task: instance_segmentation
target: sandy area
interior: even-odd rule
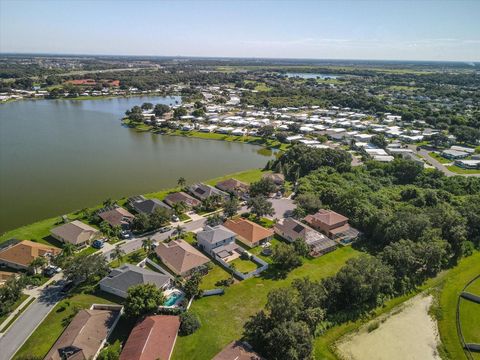
[[[400,306],[402,307],[393,309],[391,313],[371,322],[380,322],[380,326],[369,333],[367,324],[356,333],[346,336],[337,346],[340,356],[345,359],[366,360],[441,360],[436,350],[439,340],[437,324],[429,315],[428,311],[433,300],[432,296],[425,296],[419,295]]]

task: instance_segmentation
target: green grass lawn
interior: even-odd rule
[[[74,255],[90,255],[100,250],[98,249],[96,249],[91,246],[88,246],[86,247]]]
[[[12,305],[9,312],[5,314],[0,316],[0,324],[2,324],[11,313],[27,299],[28,295],[24,294],[22,294],[18,300]]]
[[[15,355],[13,359],[30,358],[37,357],[42,358],[44,357],[68,324],[71,317],[77,309],[83,309],[88,308],[95,303],[113,303],[112,299],[102,293],[94,294],[76,294],[69,298],[58,303]]]
[[[440,335],[443,345],[443,351],[445,354],[445,358],[458,360],[463,359],[467,359],[465,355],[456,331],[456,306],[458,297],[466,283],[467,283],[480,273],[480,252],[478,252],[467,258],[463,259],[457,267],[449,271],[441,288],[441,292],[439,296],[439,309],[440,315],[438,321]],[[473,322],[469,322],[469,325],[465,324],[466,328],[462,327],[463,331],[470,332],[469,326],[473,326]],[[479,312],[477,312],[477,320],[479,317]],[[480,323],[477,321],[476,327]]]
[[[462,298],[460,301],[460,319],[462,330],[463,335],[466,343],[480,343],[480,304]]]
[[[142,261],[147,256],[146,252],[142,249],[139,249],[127,255],[123,256],[123,257],[119,262],[119,259],[116,259],[109,263],[109,266],[113,268],[119,267],[121,265],[125,263],[127,263],[135,265]]]
[[[200,285],[200,289],[204,290],[208,290],[212,289],[219,288],[219,286],[215,284],[219,281],[227,279],[229,279],[231,276],[224,268],[216,264],[211,263],[213,264],[213,269],[209,270],[208,274],[203,277]]]
[[[261,277],[248,279],[235,284],[227,288],[223,296],[215,296],[203,298],[194,301],[190,310],[199,316],[202,326],[198,331],[191,335],[178,338],[173,356],[174,360],[200,359],[210,359],[230,342],[241,337],[243,325],[249,317],[264,307],[268,292],[273,289],[288,286],[294,279],[308,276],[314,280],[332,275],[337,272],[348,259],[359,255],[359,252],[350,247],[344,247],[321,257],[305,261],[302,266],[292,271],[285,279],[275,280]]]
[[[430,152],[429,155],[433,158],[437,160],[439,162],[443,164],[446,164],[451,163],[454,161],[445,158],[439,154],[434,152]]]
[[[480,279],[477,279],[477,280],[470,284],[465,290],[466,291],[477,295],[480,296]]]
[[[453,165],[451,166],[447,166],[447,169],[453,172],[460,174],[480,174],[480,169],[464,169],[460,167]]]
[[[244,260],[240,258],[238,258],[228,263],[230,264],[228,265],[234,265],[236,269],[237,270],[245,274],[255,270],[259,267],[259,265],[249,260]]]

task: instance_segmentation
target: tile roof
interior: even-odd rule
[[[69,360],[88,360],[94,357],[100,349],[119,315],[119,311],[103,310],[89,310],[80,310],[60,336],[48,353],[44,360],[62,360],[66,358]],[[61,356],[65,352],[69,352],[70,356]]]
[[[78,220],[73,221],[59,226],[51,230],[51,233],[59,237],[72,244],[77,245],[89,241],[91,237],[96,234],[100,231]]]
[[[136,217],[127,210],[121,207],[118,207],[113,209],[99,213],[98,216],[103,220],[107,222],[112,226],[120,226],[130,222]]]
[[[167,195],[164,200],[167,204],[172,205],[176,203],[183,202],[189,207],[193,207],[197,206],[201,204],[201,201],[191,196],[184,192],[176,192]]]
[[[3,259],[3,261],[20,265],[26,267],[28,267],[33,260],[39,256],[45,256],[49,254],[54,255],[60,253],[61,250],[55,247],[30,241],[28,240],[23,240],[5,248],[0,251],[0,263]]]
[[[249,187],[249,185],[236,179],[232,178],[226,180],[218,182],[216,185],[220,190],[232,192],[236,192],[241,191],[239,192],[244,192],[248,191]]]
[[[160,315],[149,316],[135,326],[129,336],[120,356],[119,360],[169,360],[172,353],[180,325],[180,321],[178,316]]]
[[[114,269],[105,277],[100,281],[100,285],[106,286],[120,291],[126,295],[129,287],[141,284],[153,284],[160,289],[164,287],[170,280],[169,276],[162,274],[130,264],[126,264],[118,268]]]
[[[241,218],[236,219],[232,219],[228,220],[223,224],[226,228],[236,233],[240,237],[248,242],[248,243],[255,244],[266,238],[271,237],[274,233],[274,231],[270,229],[267,229],[251,221]]]
[[[222,351],[215,356],[212,360],[262,360],[262,357],[251,349],[248,345],[239,341],[234,341],[226,346]]]
[[[171,209],[168,205],[157,199],[147,199],[142,201],[132,202],[131,205],[137,212],[142,213],[151,214],[158,208],[162,208]]]
[[[165,263],[171,266],[177,274],[182,274],[209,262],[210,260],[198,250],[183,240],[173,240],[168,243],[159,243],[155,250],[159,258]]]
[[[305,219],[307,222],[311,223],[312,219],[325,224],[329,226],[337,224],[344,221],[348,221],[348,218],[334,211],[330,210],[321,209],[316,213],[312,215],[308,215]]]

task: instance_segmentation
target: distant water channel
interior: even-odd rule
[[[171,104],[180,99],[168,97],[133,97],[97,100],[54,100],[20,101],[0,105],[0,233],[13,228],[39,220],[97,204],[108,198],[115,198],[154,191],[174,186],[179,177],[185,177],[189,183],[255,167],[263,167],[269,158],[257,152],[259,147],[246,144],[189,138],[157,135],[147,132],[143,133],[120,126],[120,119],[125,110],[144,102]]]
[[[285,75],[288,77],[299,77],[303,79],[318,79],[316,78],[325,79],[336,79],[342,76],[338,75],[331,74],[311,73],[286,73]]]

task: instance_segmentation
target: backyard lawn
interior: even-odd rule
[[[13,359],[32,358],[43,358],[69,323],[77,310],[88,308],[95,303],[114,303],[113,298],[106,294],[100,293],[98,294],[77,294],[58,303],[15,355]]]
[[[348,259],[359,255],[359,252],[350,247],[344,247],[321,257],[304,261],[304,265],[294,270],[284,279],[275,280],[263,277],[254,278],[239,282],[227,288],[224,295],[201,298],[194,301],[190,310],[199,316],[202,326],[197,332],[191,335],[178,338],[173,356],[174,360],[200,359],[210,359],[231,341],[241,337],[243,325],[247,319],[265,306],[268,292],[273,289],[288,286],[294,279],[309,276],[313,281],[331,275],[337,272]]]
[[[226,272],[224,268],[216,264],[212,263],[214,267],[210,270],[209,270],[208,274],[203,277],[200,285],[200,289],[203,290],[209,290],[214,289],[219,287],[216,283],[222,280],[228,279],[232,277],[231,276],[228,272]]]
[[[237,270],[245,274],[255,270],[259,267],[259,265],[250,260],[244,260],[240,258],[238,258],[228,263],[230,266],[234,265],[236,270]]]

